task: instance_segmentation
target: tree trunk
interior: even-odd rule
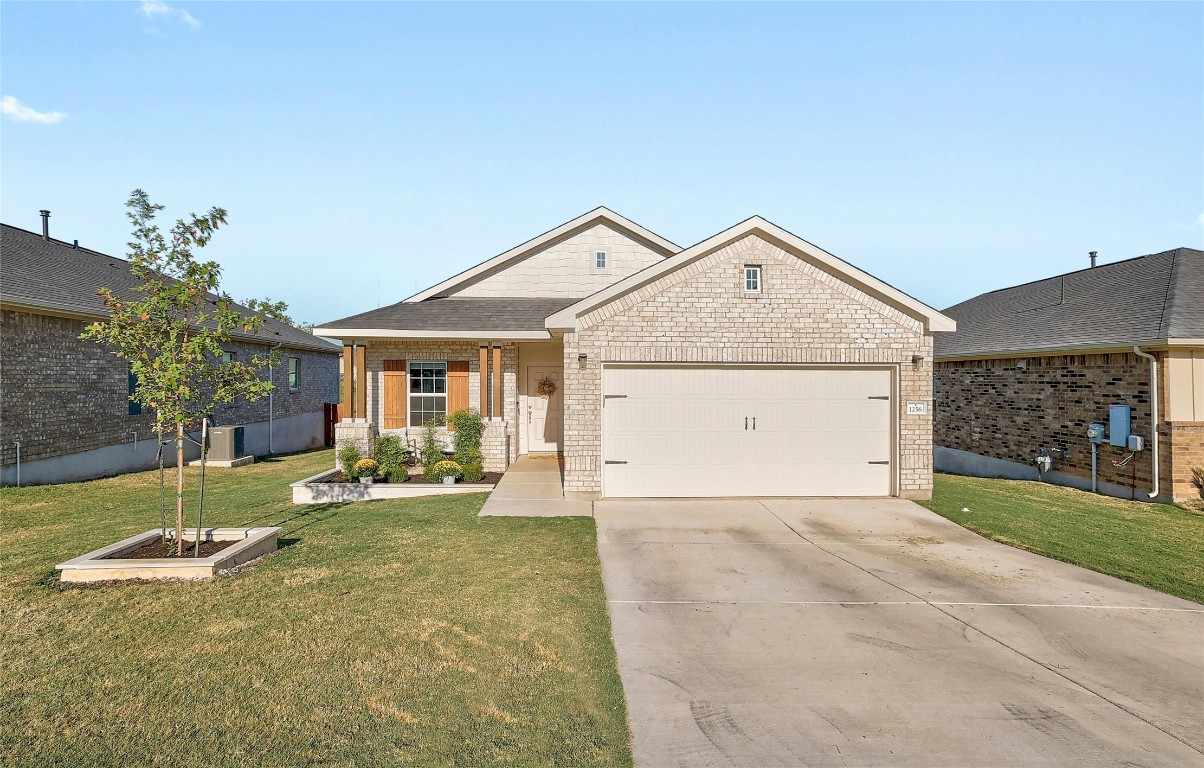
[[[184,462],[184,427],[183,422],[177,422],[176,437],[177,477],[176,510],[176,531],[177,557],[183,557],[183,514]]]

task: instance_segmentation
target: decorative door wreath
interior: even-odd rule
[[[537,391],[540,396],[547,397],[554,395],[557,390],[556,383],[546,376],[537,384]]]

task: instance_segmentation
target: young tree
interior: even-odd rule
[[[144,190],[134,190],[126,204],[135,239],[129,243],[131,272],[139,280],[131,295],[119,295],[106,286],[97,290],[111,316],[88,326],[81,337],[107,345],[115,355],[128,361],[136,382],[131,399],[155,411],[156,433],[174,435],[176,451],[176,555],[183,556],[184,445],[186,429],[199,422],[219,404],[229,404],[238,394],[252,401],[268,394],[273,384],[258,377],[258,370],[279,361],[275,351],[256,355],[248,362],[222,359],[224,350],[237,330],[252,338],[265,322],[264,311],[240,312],[233,309],[230,297],[217,291],[221,269],[217,262],[196,260],[192,252],[207,245],[218,228],[226,223],[226,210],[214,207],[207,214],[179,220],[165,235],[153,221],[163,205],[152,204]]]
[[[243,305],[253,311],[291,326],[296,326],[296,322],[287,314],[288,307],[286,303],[282,301],[273,302],[270,298],[261,299],[255,298],[250,298],[243,301]]]

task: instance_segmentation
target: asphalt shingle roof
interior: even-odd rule
[[[1204,250],[1178,249],[1121,261],[983,294],[943,310],[957,322],[957,332],[936,334],[934,355],[938,358],[986,356],[1091,346],[1124,346],[1170,338],[1204,338]]]
[[[97,292],[98,287],[107,286],[120,295],[134,295],[132,289],[139,281],[131,274],[128,261],[53,239],[45,240],[38,234],[0,223],[0,303],[12,303],[99,317],[108,314]],[[235,337],[272,344],[283,342],[284,346],[336,353],[341,349],[337,345],[279,321],[269,320],[256,336],[236,332]],[[245,307],[235,304],[236,309],[247,311]]]
[[[321,324],[320,328],[377,329],[420,331],[543,331],[545,318],[574,303],[579,299],[549,298],[434,298],[412,303],[402,302],[330,322]]]

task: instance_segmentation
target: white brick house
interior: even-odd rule
[[[325,324],[314,332],[343,340],[345,365],[344,431],[416,433],[424,420],[463,407],[478,408],[487,419],[486,469],[502,470],[520,454],[562,454],[565,494],[583,497],[796,496],[929,496],[932,482],[932,333],[955,329],[950,318],[758,216],[685,249],[602,207],[392,306]]]

